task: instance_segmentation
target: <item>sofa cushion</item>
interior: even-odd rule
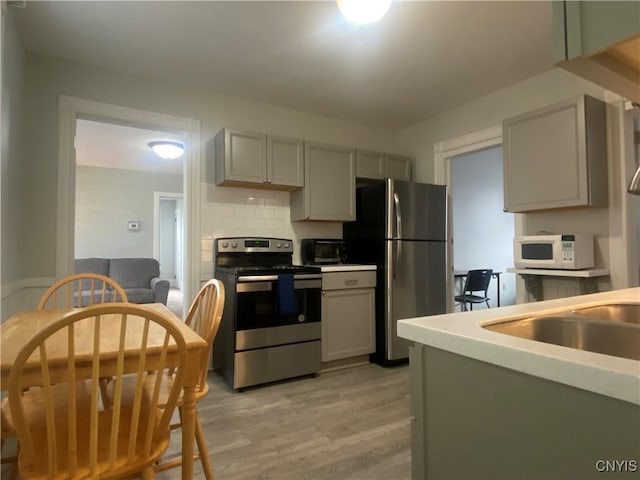
[[[154,293],[151,289],[145,288],[127,288],[126,293],[129,303],[154,303],[155,301]]]
[[[109,276],[125,289],[138,288],[151,289],[151,279],[160,276],[159,263],[156,259],[150,258],[115,258],[110,260]],[[130,298],[129,302],[135,302]],[[129,297],[128,291],[127,296]]]
[[[109,258],[103,258],[91,257],[93,258],[76,259],[74,262],[74,273],[87,273],[100,274],[109,277]],[[88,291],[93,288],[100,290],[103,288],[102,282],[98,282],[90,280],[82,280],[81,284],[81,288]],[[112,286],[108,285],[106,289],[111,290]],[[88,304],[91,302],[83,303],[83,306]]]
[[[74,262],[74,269],[75,273],[93,273],[100,274],[105,276],[109,276],[109,264],[110,262],[108,258],[100,258],[94,257],[92,258],[76,259]]]

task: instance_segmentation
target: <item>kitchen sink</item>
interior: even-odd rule
[[[615,322],[631,323],[632,324],[640,325],[640,303],[636,304],[627,303],[629,304],[610,304],[574,309],[572,313],[590,318],[599,319]]]
[[[574,309],[569,312],[523,318],[484,326],[484,328],[495,332],[547,343],[593,352],[636,360],[640,360],[640,304],[612,304]]]

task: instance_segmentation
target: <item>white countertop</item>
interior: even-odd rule
[[[356,264],[339,264],[335,265],[324,265],[320,267],[322,272],[322,273],[333,272],[363,271],[376,270],[376,265]]]
[[[398,325],[398,336],[409,340],[532,375],[640,405],[640,361],[606,355],[530,340],[487,330],[481,326],[541,314],[549,314],[580,306],[589,306],[613,302],[640,303],[640,287],[559,299],[490,309],[399,320]]]

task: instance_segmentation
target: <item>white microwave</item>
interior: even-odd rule
[[[592,234],[584,233],[568,234],[521,236],[514,238],[514,263],[517,268],[533,268],[574,270],[594,268],[594,239]]]

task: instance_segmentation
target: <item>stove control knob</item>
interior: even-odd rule
[[[223,248],[228,248],[228,244],[229,246],[228,242],[223,242],[222,245]]]
[[[237,249],[238,244],[235,242],[234,241],[231,245],[231,247],[235,249],[236,247]]]
[[[285,243],[284,244],[284,248],[289,248],[290,244],[287,242]]]
[[[277,244],[276,242],[276,248],[282,248],[282,244],[278,242]]]

